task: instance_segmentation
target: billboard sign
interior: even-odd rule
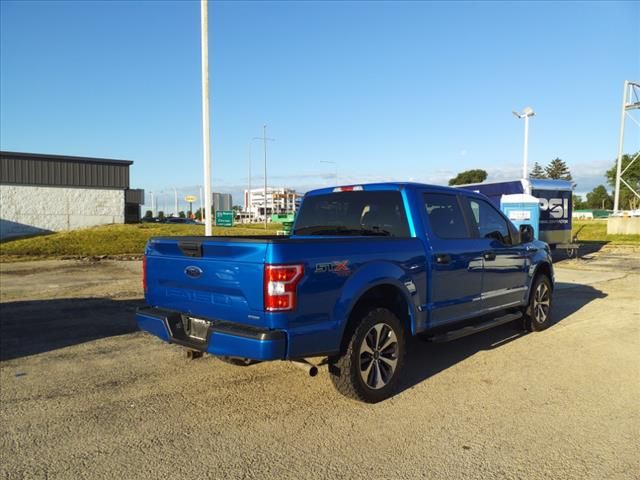
[[[572,191],[562,190],[533,190],[532,195],[538,198],[540,203],[540,222],[541,230],[571,230],[572,206]]]

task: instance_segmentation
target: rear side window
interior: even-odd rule
[[[473,219],[478,230],[480,238],[491,238],[499,241],[507,245],[511,243],[510,233],[507,222],[494,206],[483,200],[477,199],[468,199],[469,204]]]
[[[429,223],[434,234],[440,238],[445,239],[464,239],[471,238],[461,209],[456,195],[450,194],[426,193],[424,196],[425,206],[429,219]]]
[[[362,235],[404,237],[410,236],[407,220],[401,194],[397,191],[353,191],[349,192],[336,192],[324,195],[316,195],[305,198],[297,217],[294,235],[319,235],[358,236]]]

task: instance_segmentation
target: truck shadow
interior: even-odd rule
[[[51,300],[9,302],[0,304],[0,360],[8,360],[45,352],[94,340],[129,333],[137,330],[135,319],[135,309],[143,304],[143,300],[115,300],[107,298],[68,298]]]
[[[521,329],[517,321],[447,343],[431,343],[415,338],[409,338],[405,369],[398,394],[451,367],[481,351],[488,351],[518,340],[529,334]],[[603,298],[608,295],[599,290],[587,285],[567,285],[563,284],[561,289],[556,290],[552,310],[552,318],[553,322],[549,329],[553,329],[556,325],[578,311],[593,300]]]
[[[597,253],[605,247],[609,243],[605,241],[581,241],[579,240],[575,243],[579,244],[576,254],[578,259],[590,256]],[[554,249],[552,252],[553,263],[557,264],[561,262],[575,260],[575,257],[569,257],[567,249]]]

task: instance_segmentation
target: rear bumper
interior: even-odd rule
[[[182,318],[179,312],[149,307],[142,307],[137,310],[136,317],[139,328],[158,337],[167,342],[181,345],[192,349],[206,352],[215,355],[241,357],[257,360],[271,360],[284,359],[286,355],[286,335],[284,331],[276,330],[265,330],[238,324],[220,321],[212,321],[207,331],[206,339],[202,341],[187,337],[179,326]]]

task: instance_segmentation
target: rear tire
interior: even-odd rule
[[[355,328],[346,334],[350,336],[345,350],[342,355],[330,358],[329,371],[332,382],[338,392],[350,398],[369,403],[375,403],[388,398],[395,393],[404,365],[405,349],[405,335],[403,325],[393,312],[385,308],[376,308],[371,310],[362,317]]]
[[[551,283],[549,279],[546,275],[542,274],[537,276],[534,280],[530,295],[529,304],[526,309],[524,317],[525,321],[525,328],[530,331],[541,331],[549,327],[551,323],[552,289]]]

